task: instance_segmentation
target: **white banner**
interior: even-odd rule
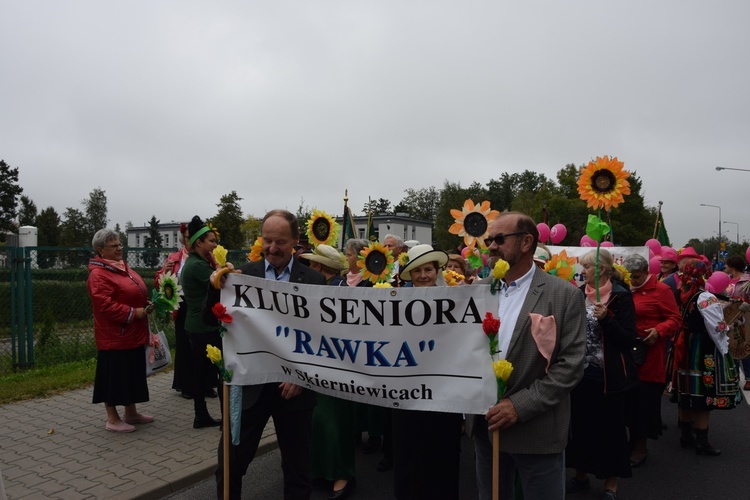
[[[582,285],[584,281],[582,274],[582,266],[578,263],[578,259],[590,251],[595,250],[597,247],[574,247],[554,246],[550,245],[548,247],[552,255],[558,254],[565,250],[568,257],[576,257],[576,272],[574,276],[574,280],[578,285]],[[599,251],[609,251],[612,255],[616,264],[622,264],[625,258],[634,254],[640,255],[645,258],[648,263],[649,259],[649,248],[645,246],[639,247],[601,247]]]
[[[245,385],[287,381],[324,394],[386,407],[477,414],[484,413],[496,402],[496,387],[487,338],[483,332],[481,323],[487,311],[497,312],[497,298],[491,295],[488,285],[394,289],[320,286],[272,281],[239,274],[229,274],[221,295],[221,301],[233,319],[223,337],[225,367],[233,372],[232,385]]]

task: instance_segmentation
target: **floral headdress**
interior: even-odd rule
[[[335,221],[334,217],[321,210],[313,209],[313,213],[307,223],[306,235],[308,236],[309,241],[314,247],[321,244],[325,244],[333,247],[337,244],[341,226]]]
[[[488,236],[490,227],[499,214],[498,210],[492,210],[489,201],[483,201],[480,205],[475,205],[471,199],[465,201],[461,210],[451,209],[450,212],[455,221],[448,229],[450,233],[464,238],[464,242],[471,250],[478,243],[480,248],[486,248],[485,240]]]

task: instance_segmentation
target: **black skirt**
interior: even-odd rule
[[[630,431],[631,438],[642,438],[657,439],[662,433],[661,402],[663,397],[663,392],[666,384],[651,382],[642,382],[629,392],[626,412],[627,416],[627,424]]]
[[[146,374],[145,345],[136,348],[127,350],[103,350],[98,351],[93,398],[93,403],[104,403],[108,406],[127,405],[149,401],[149,397]]]

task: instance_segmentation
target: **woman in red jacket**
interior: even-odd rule
[[[642,464],[648,455],[646,438],[655,439],[662,433],[661,402],[667,378],[665,359],[667,339],[675,335],[682,324],[682,319],[671,289],[666,285],[658,281],[658,277],[649,273],[649,262],[641,255],[631,255],[625,259],[624,266],[631,274],[631,285],[636,315],[637,340],[641,345],[637,348],[645,350],[645,356],[642,363],[638,365],[638,372],[641,383],[631,392],[629,401],[627,419],[629,430],[631,450],[631,467],[636,467]]]
[[[95,339],[98,351],[93,398],[93,403],[104,403],[107,415],[106,430],[114,432],[131,432],[136,429],[132,424],[152,423],[153,417],[138,413],[136,403],[148,401],[149,397],[146,375],[145,345],[149,343],[148,315],[153,307],[148,298],[146,286],[141,277],[130,269],[122,259],[123,251],[118,234],[110,229],[102,229],[95,234],[92,241],[96,256],[88,262],[90,274],[87,281],[87,287],[92,303]],[[126,408],[122,420],[116,408],[119,404]]]

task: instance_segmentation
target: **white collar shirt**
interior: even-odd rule
[[[500,328],[498,334],[498,348],[500,351],[497,356],[497,359],[506,359],[509,346],[521,309],[528,293],[533,276],[537,266],[532,265],[530,270],[522,277],[512,282],[506,283],[503,279],[501,288],[497,292],[499,299],[498,314],[497,316],[500,320]]]

